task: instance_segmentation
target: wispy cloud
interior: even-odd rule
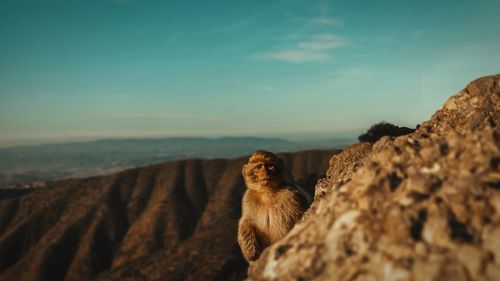
[[[420,39],[426,36],[428,32],[422,29],[415,29],[409,33],[411,39]]]
[[[261,59],[268,60],[273,60],[290,62],[295,63],[313,62],[326,61],[332,59],[331,55],[328,53],[323,51],[319,52],[314,51],[312,52],[308,50],[294,49],[289,49],[285,50],[281,50],[274,52],[265,53],[258,56],[257,57]]]
[[[319,34],[314,36],[309,40],[304,42],[300,42],[298,45],[299,48],[309,50],[327,50],[337,48],[348,45],[351,42],[345,38],[332,34]]]
[[[110,118],[123,119],[183,119],[178,116],[173,114],[156,113],[158,114],[152,113],[101,113],[102,116]]]
[[[264,85],[262,88],[265,92],[270,93],[271,93],[276,91],[276,88],[274,86],[270,85]]]
[[[135,0],[107,0],[108,2],[120,4],[124,3],[128,3],[133,1]]]
[[[311,18],[298,18],[294,20],[297,21],[313,25],[324,26],[330,26],[343,27],[345,24],[344,20],[338,17],[331,17],[319,16],[321,17]]]
[[[179,122],[179,121],[192,122],[215,122],[219,121],[224,120],[224,117],[220,115],[211,115],[207,114],[203,116],[199,116],[194,114],[183,114],[175,113],[177,114],[161,113],[141,113],[125,112],[107,113],[101,112],[96,114],[105,118],[119,119],[124,119],[147,120],[167,120]]]
[[[328,33],[321,34],[317,34],[310,37],[305,40],[294,42],[294,46],[256,55],[255,58],[266,60],[271,60],[284,61],[294,63],[319,62],[325,62],[332,61],[334,57],[333,54],[333,50],[350,44],[350,40],[347,38]]]
[[[365,83],[360,83],[360,81],[372,81],[376,79],[379,79],[386,74],[379,70],[367,67],[361,66],[354,66],[352,67],[344,68],[330,74],[328,78],[326,79],[326,83],[338,89],[348,89],[352,90],[355,88],[365,87]]]
[[[363,67],[348,67],[350,68],[346,68],[339,71],[334,74],[335,78],[335,79],[339,79],[337,81],[353,79],[359,79],[376,78],[382,76],[384,73],[380,71],[369,68]]]
[[[249,18],[244,18],[234,23],[223,26],[220,26],[215,28],[210,31],[212,33],[223,33],[236,31],[246,26],[249,22]]]
[[[297,33],[290,33],[290,34],[278,37],[277,40],[283,41],[298,40],[302,38],[303,36]]]

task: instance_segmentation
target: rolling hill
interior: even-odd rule
[[[151,166],[127,170],[112,175],[55,181],[27,195],[0,201],[0,280],[163,280],[241,280],[245,275],[247,265],[242,256],[236,241],[237,224],[240,214],[240,201],[245,188],[240,169],[247,157],[231,159],[219,159],[203,160],[199,159],[179,160]],[[284,161],[291,177],[311,192],[319,175],[326,171],[329,160],[335,151],[316,151],[278,154]]]

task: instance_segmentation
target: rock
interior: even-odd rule
[[[287,236],[264,251],[260,258],[249,267],[249,279],[256,280],[500,280],[500,125],[500,75],[481,78],[471,83],[457,95],[451,97],[428,121],[423,123],[413,134],[397,137],[384,137],[373,145],[365,143],[352,146],[332,158],[326,178],[319,181],[316,187],[315,200],[301,222],[297,224]]]
[[[327,173],[326,179],[321,179],[317,185],[315,191],[315,199],[317,199],[324,195],[327,191],[335,186],[339,186],[343,184],[351,178],[353,173],[361,166],[364,159],[371,151],[372,144],[367,142],[352,145],[346,148],[339,154],[333,156],[330,160],[330,168]]]
[[[365,133],[359,136],[358,138],[360,142],[376,142],[381,138],[385,136],[389,136],[396,137],[409,134],[415,131],[415,129],[404,127],[400,127],[390,123],[385,122],[381,122],[374,125]]]

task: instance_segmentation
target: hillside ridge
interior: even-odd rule
[[[19,197],[0,201],[0,280],[52,280],[219,280],[223,277],[227,280],[241,280],[245,275],[247,265],[242,256],[236,241],[236,228],[240,213],[240,202],[244,189],[241,168],[247,157],[204,160],[200,159],[179,160],[151,166],[131,169],[107,176],[99,176],[82,179],[69,179],[52,182],[32,193]],[[310,150],[301,152],[278,154],[284,161],[292,178],[299,181],[312,191],[316,179],[325,172],[330,157],[335,151]]]

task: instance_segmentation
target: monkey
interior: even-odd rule
[[[246,190],[242,199],[242,215],[238,224],[238,241],[244,257],[249,262],[255,261],[264,249],[287,234],[308,208],[310,203],[308,197],[304,191],[286,182],[285,173],[285,167],[283,161],[274,154],[270,152],[260,150],[252,154],[247,164],[243,165],[242,172],[246,186]]]

